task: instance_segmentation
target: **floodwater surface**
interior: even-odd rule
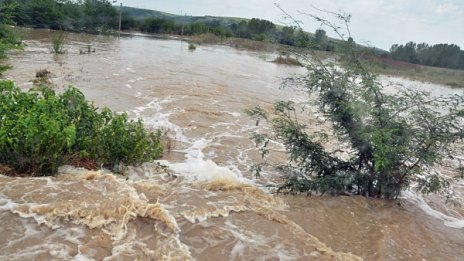
[[[141,117],[149,129],[161,128],[165,133],[166,152],[160,163],[167,166],[168,170],[155,163],[148,163],[136,168],[131,167],[122,175],[114,175],[105,170],[91,171],[63,166],[58,177],[40,178],[13,178],[0,175],[0,260],[367,260],[464,260],[464,212],[462,206],[444,205],[444,199],[437,197],[423,197],[411,191],[405,192],[402,199],[396,202],[354,197],[334,197],[276,196],[266,187],[279,183],[279,174],[271,170],[265,171],[261,178],[255,178],[248,168],[261,159],[249,137],[258,129],[254,121],[244,114],[245,109],[258,105],[269,111],[276,100],[291,100],[302,104],[307,96],[301,89],[280,89],[281,78],[304,73],[304,69],[271,63],[274,54],[245,51],[223,46],[199,46],[196,51],[189,51],[186,43],[174,40],[164,40],[138,36],[120,38],[69,33],[64,56],[50,54],[50,31],[24,30],[26,50],[10,54],[10,63],[14,67],[4,75],[24,89],[32,88],[36,72],[44,68],[52,73],[50,80],[57,92],[73,84],[99,107],[107,107],[119,112],[127,112],[133,117]],[[442,92],[461,92],[440,86],[393,79],[406,85]],[[275,162],[285,162],[284,148],[276,142],[273,146]],[[303,115],[312,128],[327,128],[318,124],[310,108]],[[464,184],[462,180],[452,184],[461,199]],[[79,54],[89,46],[96,51],[89,54]],[[454,173],[452,169],[442,169],[450,175]]]

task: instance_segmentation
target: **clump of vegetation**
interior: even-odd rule
[[[332,124],[332,135],[349,148],[344,151],[339,149],[329,150],[323,146],[330,135],[323,129],[313,132],[298,118],[299,112],[294,103],[282,101],[275,104],[272,116],[260,108],[251,109],[247,112],[258,120],[267,120],[272,125],[275,135],[269,136],[255,134],[254,139],[264,158],[270,153],[268,146],[270,139],[277,139],[284,144],[289,155],[289,163],[276,167],[283,175],[283,184],[279,187],[278,192],[287,193],[325,193],[359,195],[389,199],[396,198],[402,190],[408,189],[412,184],[417,184],[417,189],[424,193],[443,191],[449,184],[448,180],[434,171],[434,166],[441,164],[443,159],[455,155],[452,144],[464,140],[464,99],[462,95],[431,97],[425,92],[400,87],[392,93],[387,91],[359,58],[360,56],[352,42],[346,39],[337,25],[317,17],[318,21],[330,27],[345,41],[345,51],[341,55],[344,68],[340,68],[340,64],[323,62],[308,58],[308,73],[303,76],[286,79],[284,85],[302,85],[313,98],[311,104]],[[265,162],[252,167],[258,176],[265,166]],[[338,13],[336,17],[343,19],[343,24],[348,24],[350,17]]]
[[[66,53],[65,46],[66,40],[66,36],[64,32],[55,32],[51,37],[51,44],[50,51],[55,54],[62,54]]]
[[[90,44],[88,44],[85,49],[80,49],[79,52],[81,55],[84,54],[88,54],[95,53],[96,51],[96,49],[91,47],[93,46]]]
[[[4,72],[12,68],[12,66],[8,64],[0,64],[0,77],[3,73]]]
[[[188,48],[188,49],[192,51],[196,50],[197,47],[196,46],[194,43],[189,43]]]
[[[299,60],[288,55],[284,54],[282,56],[282,54],[277,57],[277,58],[272,61],[273,63],[289,65],[296,66],[303,66],[301,62],[299,62]]]
[[[52,73],[46,69],[43,69],[36,72],[36,76],[33,82],[35,84],[33,85],[40,86],[47,85],[51,84],[50,79],[50,78],[52,75]]]
[[[83,31],[92,33],[103,32],[112,29],[118,28],[118,13],[116,8],[107,0],[66,1],[58,0],[35,1],[25,0],[9,0],[5,1],[0,1],[0,23],[13,24],[20,26],[30,26],[36,28],[47,28],[56,30],[77,31]]]
[[[11,66],[7,64],[2,64],[1,62],[6,58],[6,54],[7,50],[14,48],[20,48],[21,43],[21,39],[10,29],[6,26],[2,24],[0,24],[0,77],[1,76],[3,72],[11,68]]]
[[[222,39],[219,37],[211,33],[206,33],[204,34],[191,36],[189,39],[192,43],[197,44],[218,44],[222,42]]]
[[[86,101],[84,96],[78,89],[71,87],[59,96],[52,89],[44,87],[40,92],[23,92],[10,81],[0,81],[0,88],[0,119],[0,164],[8,166],[18,173],[26,173],[34,176],[55,175],[59,166],[65,164],[72,164],[78,162],[93,162],[95,166],[104,166],[117,171],[126,165],[134,165],[153,160],[162,156],[163,150],[160,140],[161,135],[160,131],[150,132],[145,129],[141,120],[136,121],[128,119],[127,114],[115,114],[106,108],[99,111],[93,105]]]

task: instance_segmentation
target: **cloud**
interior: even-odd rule
[[[445,3],[437,6],[436,11],[439,15],[460,15],[464,14],[464,8],[453,3]]]

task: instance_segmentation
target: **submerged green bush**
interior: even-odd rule
[[[90,159],[100,165],[113,169],[119,169],[124,165],[134,165],[159,158],[164,151],[160,141],[161,131],[151,132],[144,129],[142,121],[129,120],[127,114],[117,115],[106,108],[99,112],[96,107],[85,100],[84,96],[78,89],[71,87],[61,95],[57,95],[51,88],[43,88],[40,93],[31,91],[23,92],[10,81],[0,81],[0,163],[14,168],[17,172],[43,176],[56,174],[59,166],[73,161],[86,160]]]
[[[189,43],[188,49],[192,51],[196,50],[197,47],[196,46],[194,43]]]
[[[450,95],[432,96],[424,91],[399,86],[394,89],[381,83],[360,58],[361,56],[351,37],[346,40],[336,25],[331,28],[343,39],[339,40],[347,47],[340,51],[340,63],[318,60],[310,53],[303,52],[297,55],[307,62],[306,66],[308,70],[306,74],[289,78],[284,81],[284,86],[292,87],[297,86],[301,87],[309,94],[307,100],[301,107],[291,101],[281,101],[276,103],[271,114],[258,107],[246,111],[258,124],[260,120],[268,121],[274,132],[267,136],[256,132],[253,138],[260,150],[265,161],[251,168],[258,176],[265,166],[274,166],[282,173],[283,182],[276,192],[286,193],[345,194],[391,199],[397,198],[402,191],[414,187],[423,193],[441,192],[451,197],[448,190],[450,179],[439,174],[435,167],[444,165],[444,159],[453,159],[461,153],[456,145],[464,140],[464,95]],[[288,157],[287,164],[276,166],[266,160],[271,152],[269,146],[272,139],[284,144]],[[328,122],[315,131],[308,127],[314,122],[304,120],[305,108],[308,104],[324,118],[315,122]],[[351,15],[338,14],[334,16],[348,26]],[[339,146],[328,145],[329,137],[339,142]],[[333,24],[322,18],[315,18],[329,27]]]
[[[56,32],[58,33],[54,33],[51,38],[51,44],[50,51],[55,54],[63,54],[66,52],[65,48],[66,36],[64,32]]]

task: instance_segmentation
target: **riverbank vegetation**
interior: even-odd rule
[[[94,33],[101,32],[106,32],[110,30],[114,30],[118,28],[118,11],[111,5],[110,1],[104,0],[85,0],[81,1],[59,0],[37,0],[33,1],[27,0],[0,0],[0,23],[21,26],[36,28],[47,28],[51,29]]]
[[[127,114],[116,114],[106,108],[99,110],[92,104],[86,101],[84,95],[76,88],[70,88],[60,95],[56,94],[52,89],[43,86],[39,92],[33,91],[23,92],[10,81],[0,81],[0,141],[0,163],[3,169],[10,169],[10,174],[20,173],[22,175],[43,176],[56,174],[59,166],[66,164],[109,168],[119,172],[124,165],[135,165],[154,160],[162,156],[163,150],[160,140],[161,135],[160,131],[150,132],[145,129],[141,120],[129,120]]]
[[[20,48],[21,44],[21,39],[9,28],[5,25],[0,24],[0,76],[1,76],[3,72],[9,69],[10,67],[9,65],[5,63],[5,59],[7,58],[6,53],[9,49],[16,48]]]
[[[340,54],[343,68],[338,64],[315,60],[302,53],[308,62],[308,74],[287,79],[284,86],[302,86],[310,95],[308,101],[323,118],[320,123],[327,121],[327,131],[320,128],[315,132],[310,132],[308,127],[310,123],[301,121],[301,115],[305,110],[300,111],[293,102],[283,101],[276,103],[271,114],[258,107],[246,111],[258,122],[265,120],[273,127],[273,135],[269,136],[258,133],[254,135],[254,140],[265,160],[270,152],[269,145],[271,140],[277,140],[285,145],[289,158],[289,163],[285,165],[273,166],[265,162],[252,167],[258,176],[266,166],[276,167],[282,173],[283,181],[277,191],[283,193],[347,194],[390,199],[398,197],[401,191],[408,189],[413,185],[423,193],[446,191],[449,181],[434,171],[434,167],[441,164],[443,159],[455,156],[453,144],[464,139],[464,96],[459,95],[430,97],[426,92],[397,86],[393,92],[383,85],[369,69],[364,60],[360,59],[359,49],[350,40],[349,30],[343,31],[333,23],[317,18],[339,35],[345,46]],[[332,149],[326,145],[330,136],[335,138],[343,145]],[[335,18],[343,19],[341,24],[348,24],[350,17],[336,13]]]
[[[66,36],[64,32],[60,31],[55,33],[51,36],[51,44],[50,51],[55,54],[63,54],[66,52],[65,47]]]
[[[249,19],[230,17],[199,16],[177,15],[149,10],[127,7],[123,7],[121,29],[150,33],[175,35],[210,39],[204,43],[222,43],[229,38],[244,39],[267,43],[284,45],[292,47],[339,53],[344,47],[342,41],[329,37],[324,29],[320,28],[312,33],[306,32],[297,26],[281,26],[267,20],[255,18]],[[118,29],[119,7],[112,6],[112,2],[107,0],[85,0],[81,1],[61,0],[42,0],[38,1],[18,0],[0,0],[0,24],[4,24],[71,31],[97,33],[113,32]],[[377,48],[355,45],[366,53],[381,60],[388,58],[409,63],[464,70],[464,52],[458,45],[448,44],[428,45],[424,43],[416,44],[411,42],[404,45],[394,44],[389,52]],[[451,80],[451,86],[462,85],[459,80]],[[391,68],[390,73],[395,72],[397,68]],[[211,36],[215,36],[214,40]]]
[[[372,72],[378,74],[405,78],[421,82],[426,82],[444,85],[454,88],[464,88],[464,70],[460,70],[427,66],[418,64],[413,64],[408,62],[404,62],[385,57],[365,56],[363,60]]]
[[[277,58],[272,61],[273,63],[289,65],[296,66],[302,66],[304,65],[295,58],[290,56],[289,54],[285,53],[281,53]]]

